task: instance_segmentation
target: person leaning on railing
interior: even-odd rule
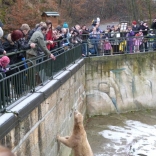
[[[51,53],[47,48],[46,44],[53,44],[53,41],[48,41],[50,40],[45,41],[44,39],[44,35],[46,35],[47,31],[47,26],[43,26],[42,25],[41,30],[37,31],[35,31],[29,41],[29,43],[35,43],[36,47],[32,49],[32,48],[28,50],[27,50],[26,54],[26,58],[28,59],[36,57],[38,54],[37,47],[39,47],[47,56],[48,54],[50,58],[54,60],[56,59],[54,55],[52,54]]]
[[[0,95],[1,99],[0,100],[0,105],[2,104],[3,106],[5,99],[6,101],[8,97],[9,99],[10,93],[10,89],[9,82],[7,79],[6,81],[0,82],[0,93],[1,91]],[[5,56],[4,55],[1,59],[0,57],[0,79],[2,79],[6,77],[6,73],[9,69],[8,64],[9,66],[10,61],[9,57]]]
[[[4,40],[2,44],[3,47],[7,53],[18,52],[16,51],[31,49],[29,48],[34,48],[35,46],[35,44],[34,43],[28,44],[29,43],[24,44],[22,38],[24,38],[24,35],[22,31],[20,30],[14,30],[14,31],[8,34],[3,37]],[[16,60],[19,54],[12,54],[14,55],[9,55],[10,60],[10,64],[14,64],[17,63]],[[20,61],[22,61],[21,59]]]
[[[144,23],[141,25],[140,24],[139,30],[142,30],[144,38],[143,42],[145,50],[146,51],[148,51],[148,39],[147,35],[149,30],[149,28],[146,22],[142,22]]]

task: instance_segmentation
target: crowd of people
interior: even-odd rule
[[[98,23],[97,22],[93,23],[93,25],[92,29],[89,33],[88,38],[89,38],[88,43],[89,48],[88,50],[90,54],[96,54],[96,55],[100,53],[104,55],[118,54],[129,53],[144,52],[156,50],[156,19],[154,19],[151,25],[152,26],[148,26],[147,22],[142,21],[138,22],[133,20],[131,24],[124,22],[120,23],[116,25],[108,25],[106,29],[107,30],[101,30]]]
[[[81,25],[77,24],[73,27],[69,28],[67,23],[65,22],[62,26],[58,25],[58,26],[54,28],[50,19],[45,22],[41,22],[32,29],[31,30],[28,24],[22,24],[19,29],[15,30],[8,34],[3,36],[2,23],[0,26],[0,38],[3,38],[4,41],[0,40],[0,55],[5,55],[11,52],[16,52],[22,50],[26,50],[26,55],[22,54],[9,56],[10,60],[10,64],[18,62],[23,57],[32,58],[44,53],[54,60],[57,58],[51,52],[51,51],[60,47],[68,46],[72,45],[86,43],[82,45],[82,56],[86,56],[88,52],[92,54],[98,55],[100,50],[105,55],[117,52],[123,53],[122,52],[132,53],[137,52],[148,51],[148,48],[151,47],[155,48],[154,41],[155,35],[156,34],[152,31],[156,29],[156,20],[155,18],[150,28],[146,22],[141,21],[140,23],[135,21],[125,27],[120,23],[116,25],[108,25],[106,30],[102,30],[100,27],[100,18],[94,19],[90,28],[85,25],[79,26]]]
[[[51,21],[41,22],[32,29],[31,30],[29,24],[22,24],[20,28],[12,31],[9,33],[4,35],[3,28],[4,26],[0,22],[0,55],[3,56],[0,60],[0,72],[3,77],[9,76],[13,73],[9,71],[8,65],[12,65],[27,59],[32,60],[33,64],[39,63],[34,59],[38,57],[45,54],[49,58],[55,60],[58,54],[52,52],[58,50],[56,49],[62,48],[59,54],[67,50],[76,45],[81,44],[82,46],[82,57],[86,57],[90,55],[108,55],[128,53],[145,52],[152,50],[156,50],[156,36],[155,32],[156,28],[156,19],[154,19],[151,26],[148,26],[147,22],[142,22],[132,21],[132,23],[127,23],[125,22],[114,25],[108,25],[106,29],[102,30],[100,26],[100,18],[98,17],[92,21],[92,23],[88,28],[85,24],[81,26],[78,24],[70,28],[65,21],[61,26],[59,25],[56,27],[53,26]],[[22,50],[22,53],[15,53],[12,55],[6,55],[12,52],[18,52]],[[29,66],[24,65],[20,70]],[[18,88],[22,88],[20,83],[17,88]],[[13,72],[14,73],[18,72],[15,69]],[[20,89],[17,91],[15,92],[20,92]],[[16,89],[17,84],[14,88]]]
[[[68,47],[80,44],[82,45],[82,57],[85,57],[89,55],[99,55],[99,53],[105,55],[109,55],[117,53],[126,53],[147,52],[151,49],[156,51],[156,19],[154,19],[150,27],[147,23],[143,21],[139,22],[133,20],[131,24],[125,23],[120,23],[116,25],[108,25],[106,29],[102,30],[100,27],[100,18],[97,18],[92,21],[92,23],[89,29],[85,24],[81,26],[78,24],[70,28],[66,22],[61,26],[53,27],[52,22],[48,20],[45,22],[41,22],[32,29],[31,30],[28,24],[22,24],[20,28],[9,33],[4,35],[2,22],[0,25],[0,55],[4,55],[0,59],[0,72],[3,77],[9,76],[5,73],[9,70],[9,64],[14,64],[18,62],[23,60],[23,58],[28,59],[32,59],[40,55],[44,54],[51,58],[52,60],[56,60],[56,55],[51,52],[56,49],[62,47]],[[4,155],[13,156],[13,154],[9,149],[0,146],[0,153],[3,153]],[[26,53],[20,53],[13,55],[6,56],[8,53],[20,51],[22,50],[26,51]],[[2,98],[3,91],[0,85],[1,91],[0,97]],[[9,92],[4,94],[9,95]],[[9,86],[6,87],[9,88]]]

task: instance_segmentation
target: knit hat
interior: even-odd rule
[[[18,40],[19,39],[23,37],[23,33],[19,30],[14,30],[11,34],[11,38],[13,42]]]
[[[0,64],[3,66],[7,66],[10,62],[10,60],[8,56],[2,56],[4,57],[0,58]]]
[[[135,25],[138,23],[135,21],[133,21],[132,24]]]
[[[65,21],[63,24],[63,28],[68,28],[68,25]]]
[[[3,35],[3,31],[1,27],[0,28],[0,39]]]

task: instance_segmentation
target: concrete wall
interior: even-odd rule
[[[156,108],[156,95],[155,97],[156,89],[156,52],[149,52],[147,53],[128,54],[112,56],[98,57],[87,58],[85,63],[86,67],[86,86],[87,112],[89,116],[98,115],[102,115],[112,113],[119,113],[129,111],[135,111],[141,109],[147,109]]]
[[[10,110],[18,113],[18,116],[14,115],[13,113],[5,114],[0,117],[0,134],[1,144],[5,145],[11,148],[17,156],[68,156],[72,150],[62,145],[60,147],[56,139],[57,134],[65,135],[69,135],[71,133],[73,126],[73,113],[74,109],[77,109],[84,113],[86,112],[86,107],[85,84],[85,69],[84,60],[81,60],[75,64],[67,70],[60,75],[55,78],[42,88],[41,88],[18,104]]]
[[[102,115],[112,113],[119,113],[134,110],[155,108],[156,104],[156,95],[155,97],[156,89],[156,53],[151,52],[149,53],[144,53],[110,56],[85,58],[85,61],[81,60],[55,78],[46,85],[40,88],[34,93],[20,102],[15,103],[11,111],[17,112],[18,116],[11,113],[5,114],[0,117],[0,135],[1,143],[10,147],[14,151],[17,156],[68,156],[72,150],[62,145],[60,146],[56,140],[56,134],[67,135],[71,133],[73,126],[73,111],[75,108],[85,114],[87,108],[87,113],[89,116],[98,115]]]

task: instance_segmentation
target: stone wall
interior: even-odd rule
[[[35,93],[29,95],[19,103],[18,101],[11,110],[17,114],[7,113],[0,117],[0,143],[9,147],[10,147],[17,156],[69,156],[71,149],[61,144],[60,146],[56,140],[56,134],[67,135],[71,133],[73,126],[73,113],[74,109],[77,109],[85,115],[86,111],[89,116],[98,115],[103,115],[111,113],[118,113],[143,109],[155,108],[156,104],[156,95],[155,97],[156,89],[156,53],[152,52],[148,53],[128,54],[123,55],[107,56],[85,58],[85,62],[83,59],[75,64],[41,88],[37,89]]]
[[[87,112],[89,116],[98,115],[102,115],[112,113],[119,113],[129,111],[135,111],[141,109],[148,109],[156,107],[156,95],[155,97],[156,89],[156,53],[152,52],[145,53],[129,54],[112,56],[98,57],[92,57],[86,59],[86,86]]]
[[[55,78],[46,85],[38,90],[34,93],[21,102],[10,110],[19,114],[16,116],[12,113],[2,115],[0,118],[0,130],[1,144],[5,145],[11,148],[17,156],[67,156],[71,153],[71,149],[68,148],[63,145],[59,145],[56,139],[57,134],[63,135],[68,135],[71,133],[73,126],[73,112],[76,108],[84,114],[86,111],[85,81],[85,69],[84,60],[81,60],[65,71],[60,75]]]

